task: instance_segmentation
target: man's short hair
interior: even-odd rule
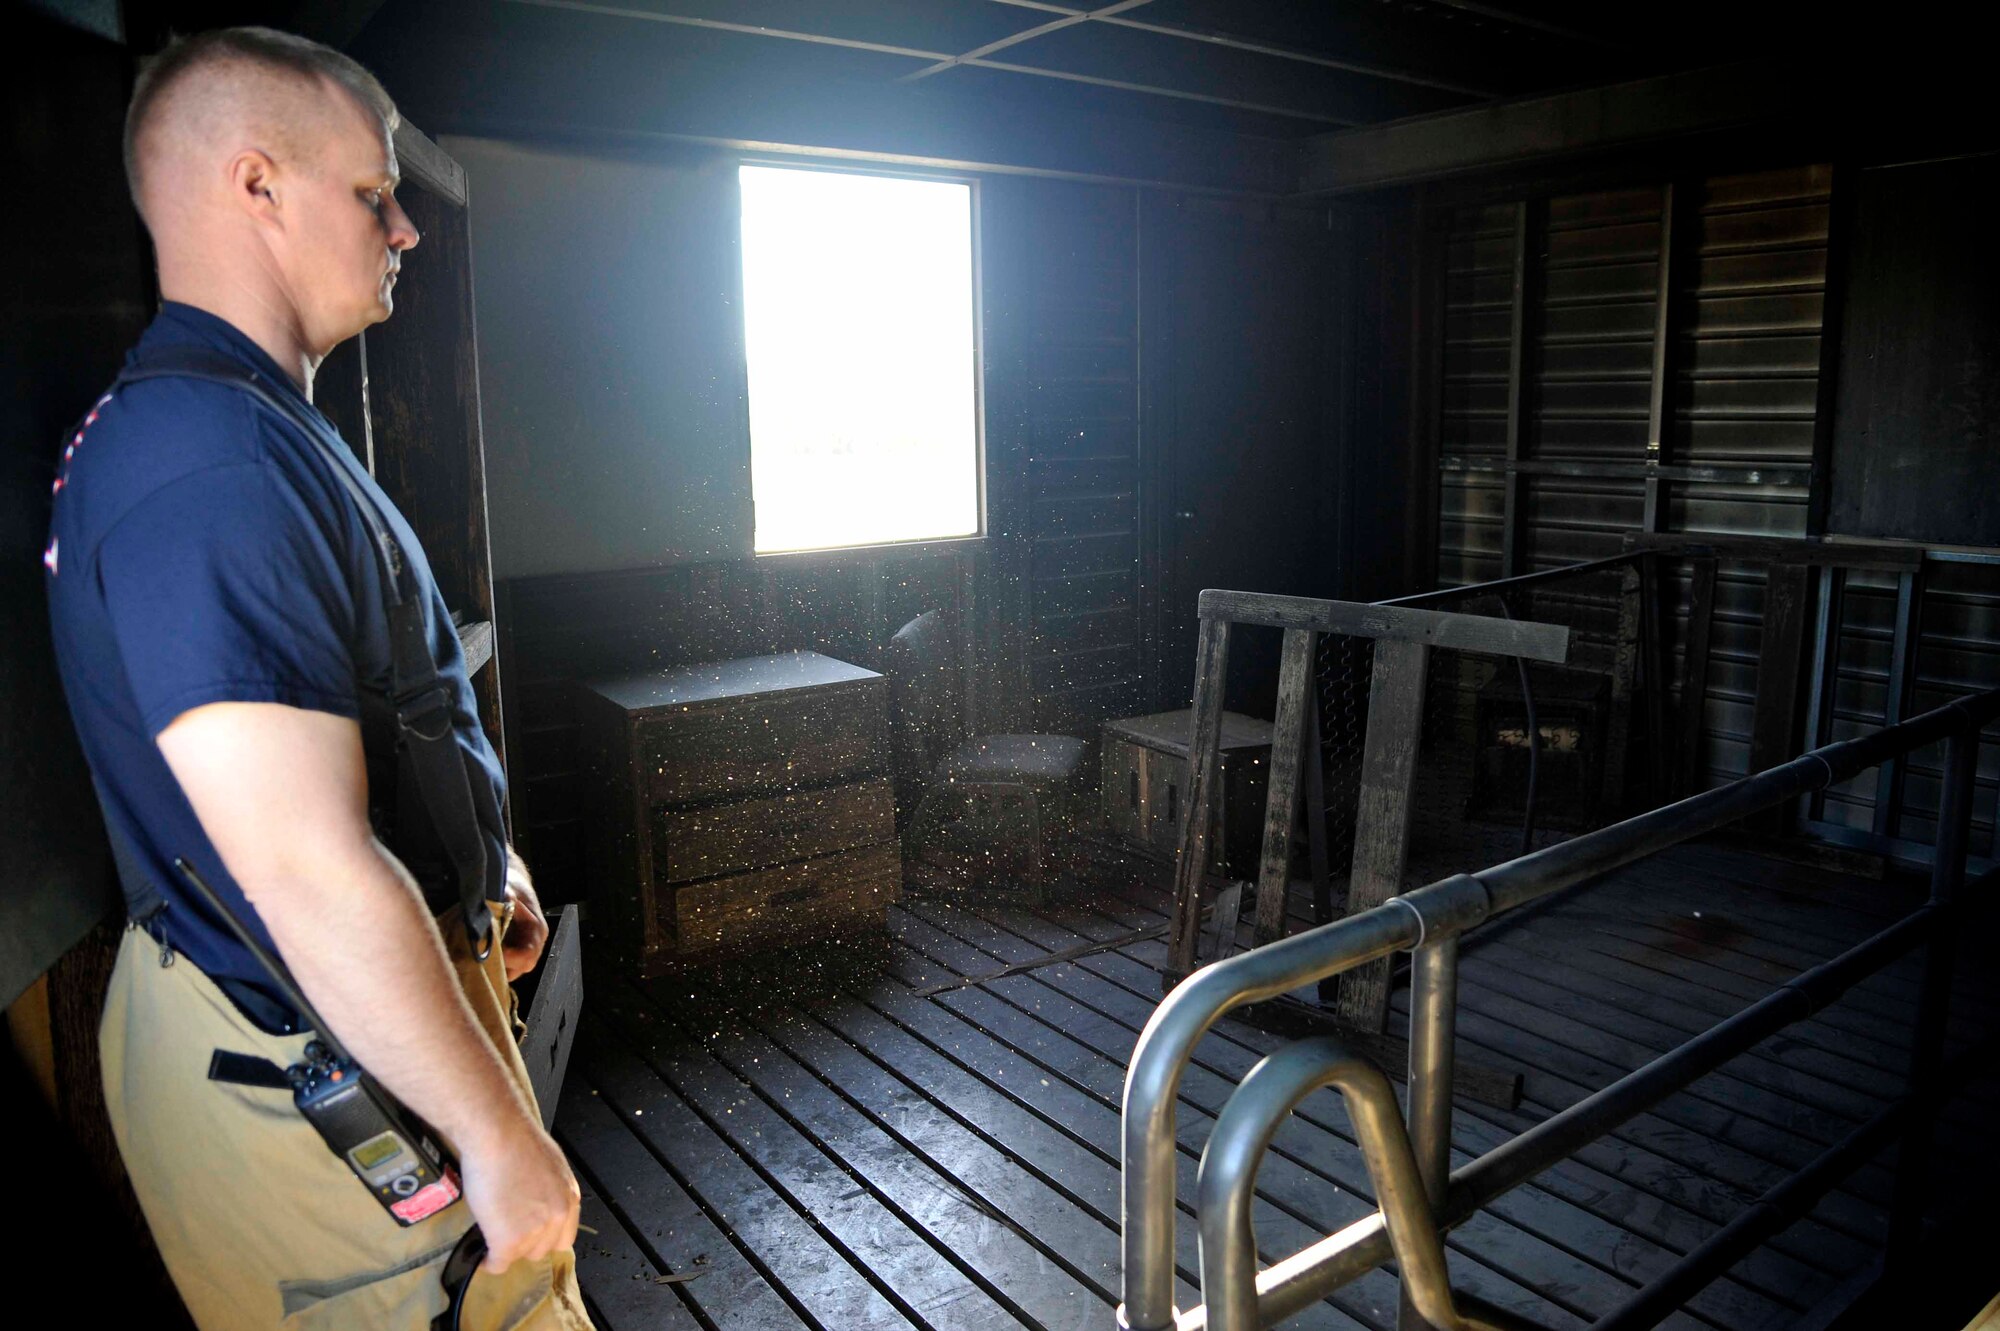
[[[129,187],[136,204],[140,202],[140,140],[158,110],[176,88],[203,73],[234,65],[278,76],[313,81],[323,78],[346,90],[379,124],[385,136],[393,133],[400,119],[396,106],[377,78],[349,56],[310,39],[264,27],[246,26],[214,30],[175,40],[145,64],[137,77],[124,129],[123,152]]]

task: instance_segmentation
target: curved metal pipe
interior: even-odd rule
[[[1333,1037],[1320,1037],[1293,1043],[1257,1063],[1222,1109],[1205,1147],[1197,1176],[1202,1288],[1210,1331],[1256,1331],[1259,1325],[1252,1209],[1256,1172],[1277,1128],[1304,1098],[1319,1088],[1333,1085],[1343,1095],[1409,1297],[1419,1314],[1438,1331],[1467,1331],[1453,1304],[1441,1236],[1426,1199],[1424,1185],[1389,1081],[1373,1064]]]
[[[1123,1302],[1118,1311],[1119,1325],[1131,1331],[1170,1331],[1174,1327],[1175,1111],[1179,1082],[1195,1044],[1216,1020],[1234,1008],[1274,997],[1352,965],[1416,945],[1427,929],[1453,933],[1486,916],[1487,894],[1469,877],[1461,875],[1351,917],[1299,933],[1203,968],[1178,985],[1155,1010],[1140,1036],[1128,1069],[1122,1107],[1122,1179]]]

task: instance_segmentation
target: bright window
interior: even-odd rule
[[[964,183],[747,165],[740,168],[746,337],[756,552],[763,553],[858,546],[975,535],[981,526],[971,186]]]

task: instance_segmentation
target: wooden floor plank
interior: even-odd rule
[[[1543,1181],[1566,1202],[1589,1208],[1615,1205],[1613,1214],[1586,1208],[1584,1214],[1615,1222],[1650,1242],[1620,1248],[1615,1260],[1637,1262],[1626,1274],[1642,1279],[1648,1274],[1646,1261],[1636,1259],[1656,1242],[1661,1252],[1683,1253],[1707,1237],[1716,1226],[1697,1214],[1581,1165],[1572,1165],[1557,1179]],[[1078,968],[1090,974],[1090,982],[1056,981],[1061,987],[1129,1023],[1141,1023],[1150,1010],[1146,1003],[1156,975],[1128,958],[1113,954],[1081,960]],[[1255,1060],[1284,1041],[1226,1019],[1196,1052],[1227,1080],[1239,1080]],[[1468,1159],[1514,1135],[1513,1129],[1485,1121],[1479,1114],[1486,1107],[1462,1102],[1455,1113],[1455,1133]],[[1818,1284],[1812,1268],[1777,1254],[1764,1289],[1783,1298],[1797,1296],[1800,1288]],[[1720,1219],[1740,1208],[1742,1197],[1732,1190]],[[1530,1185],[1524,1192],[1533,1196],[1541,1185]],[[1587,1256],[1595,1249],[1578,1245]]]
[[[1744,973],[1778,982],[1841,953],[1880,931],[1881,921],[1865,920],[1845,926],[1814,911],[1781,911],[1752,887],[1715,883],[1667,873],[1664,868],[1648,868],[1649,879],[1621,874],[1597,889],[1572,899],[1537,919],[1532,927],[1550,927],[1553,920],[1593,920],[1608,915],[1661,930],[1675,950],[1691,957],[1711,957]],[[1883,1014],[1907,1021],[1921,983],[1921,947],[1856,985],[1852,994]],[[1977,975],[1959,974],[1954,996],[1980,1012],[1992,1012],[1993,996]]]
[[[1508,941],[1550,952],[1598,959],[1621,972],[1630,966],[1634,984],[1651,985],[1655,976],[1710,993],[1735,1005],[1733,1011],[1772,992],[1772,985],[1716,966],[1704,959],[1683,956],[1662,945],[1655,934],[1653,941],[1627,939],[1621,935],[1580,928],[1570,933],[1523,931],[1502,936]],[[1834,1033],[1836,1044],[1850,1036],[1869,1041],[1879,1049],[1907,1048],[1908,1022],[1863,1011],[1842,1000],[1814,1013],[1813,1023]]]
[[[1685,1253],[1705,1239],[1746,1200],[1732,1190],[1725,1205],[1705,1215],[1649,1190],[1629,1173],[1620,1179],[1574,1159],[1557,1165],[1533,1184],[1595,1216],[1658,1245],[1663,1252]],[[1746,1281],[1759,1290],[1795,1307],[1815,1296],[1824,1284],[1822,1271],[1777,1249],[1760,1249],[1751,1262]],[[1239,1079],[1257,1059],[1283,1043],[1282,1039],[1226,1019],[1196,1056],[1218,1049],[1226,1051],[1214,1067],[1223,1076]],[[1127,957],[1113,953],[1081,960],[1078,967],[1125,989],[1127,1000],[1143,1012],[1157,988],[1157,973]],[[1131,920],[1147,918],[1139,908],[1116,906],[1100,895],[1084,907],[1065,909],[1053,917],[1091,935],[1129,933]],[[1483,1106],[1461,1101],[1455,1115],[1454,1140],[1474,1154],[1495,1148],[1515,1132],[1479,1117]],[[1677,1186],[1687,1172],[1657,1160],[1655,1169],[1671,1171]],[[1825,1250],[1805,1240],[1808,1252],[1819,1257]],[[1624,1258],[1626,1245],[1613,1245],[1614,1258]]]
[[[1900,870],[1880,880],[1860,879],[1827,867],[1757,853],[1752,849],[1711,839],[1694,841],[1673,848],[1671,863],[1692,874],[1718,878],[1751,887],[1804,913],[1830,907],[1886,923],[1908,912],[1928,896],[1928,874]]]
[[[1717,1151],[1696,1136],[1648,1122],[1642,1118],[1580,1151],[1577,1158],[1625,1184],[1702,1215],[1725,1220],[1741,1210],[1757,1189],[1746,1190],[1740,1179],[1769,1175],[1768,1170],[1741,1167],[1736,1152]],[[1824,1270],[1847,1270],[1870,1254],[1867,1243],[1842,1232],[1812,1224],[1778,1240],[1790,1254]],[[1079,963],[1082,967],[1102,973],[1128,965],[1142,978],[1124,977],[1136,998],[1157,991],[1158,967],[1164,963],[1164,950],[1154,943],[1145,943]],[[1458,1117],[1477,1112],[1512,1135],[1554,1112],[1554,1107],[1530,1101],[1514,1114],[1484,1106],[1459,1106]],[[1239,1024],[1225,1023],[1240,1038],[1269,1051],[1285,1041]],[[1488,1049],[1489,1056],[1500,1057],[1501,1051]]]
[[[1482,1215],[1452,1235],[1451,1247],[1484,1267],[1456,1261],[1454,1269],[1467,1289],[1552,1326],[1555,1314],[1522,1298],[1522,1285],[1532,1292],[1554,1291],[1557,1305],[1573,1315],[1598,1316],[1613,1303],[1616,1283],[1602,1267],[1594,1267],[1498,1215]],[[1114,1097],[1122,1086],[1124,1059],[1129,1053],[1135,1032],[1069,999],[1054,987],[1065,968],[1059,966],[941,997],[942,1003],[1004,1033],[1010,1041],[1070,1039],[1087,1045],[1089,1056],[1079,1062],[1102,1094]],[[1327,1233],[1372,1209],[1372,1188],[1352,1140],[1297,1116],[1279,1128],[1259,1176],[1259,1192]],[[1188,1150],[1198,1149],[1235,1083],[1216,1076],[1197,1063],[1184,1073],[1177,1127]],[[1323,1117],[1345,1123],[1345,1110],[1329,1090],[1310,1099]],[[1040,1020],[1053,1029],[1046,1035],[1026,1030],[1026,1020]],[[955,926],[971,933],[974,923],[961,915]],[[1347,1214],[1349,1195],[1361,1203],[1354,1215]],[[1006,999],[1017,1012],[1000,1010],[999,999]],[[990,939],[989,952],[1005,945]]]
[[[1611,910],[1568,910],[1559,922],[1538,923],[1546,937],[1582,939],[1587,945],[1593,936],[1641,945],[1660,957],[1670,970],[1688,973],[1705,983],[1736,988],[1746,986],[1759,998],[1824,959],[1797,954],[1789,964],[1735,950],[1690,948],[1680,935],[1655,923]],[[1914,1003],[1859,987],[1850,990],[1826,1010],[1863,1014],[1886,1023],[1888,1028],[1907,1031],[1915,1015]]]
[[[1093,1095],[937,1003],[921,1000],[882,984],[851,1001],[828,1001],[811,1013],[928,1091],[970,1126],[1063,1187],[1115,1231],[1121,1203],[1118,1188],[1119,1113],[1117,1105]],[[1177,1261],[1184,1281],[1199,1278],[1196,1228],[1185,1218],[1176,1230]],[[1349,1328],[1366,1325],[1323,1304],[1301,1315],[1297,1324]],[[1179,1161],[1185,1184],[1192,1186],[1194,1159],[1184,1156]],[[1265,1250],[1266,1262],[1287,1254]],[[1269,1234],[1259,1236],[1268,1250]],[[1191,1285],[1188,1298],[1199,1300]]]
[[[630,1051],[610,1045],[603,1030],[586,1022],[578,1037],[586,1074],[606,1102],[657,1155],[671,1165],[690,1192],[744,1253],[809,1321],[827,1331],[856,1326],[904,1328],[914,1324],[853,1269],[807,1218],[788,1204],[740,1158],[735,1149]]]
[[[1069,1201],[1020,1164],[950,1119],[860,1053],[787,1007],[761,1013],[759,1027],[730,1028],[727,1015],[716,1014],[715,1053],[786,1101],[840,1160],[940,1244],[977,1262],[984,1282],[1002,1293],[1030,1325],[1065,1331],[1101,1328],[1116,1301],[1118,1272],[1116,1232]]]
[[[1680,1042],[1666,1039],[1655,1045],[1630,1036],[1630,1023],[1619,1022],[1594,1008],[1578,1013],[1547,987],[1536,988],[1527,977],[1496,976],[1490,966],[1469,959],[1460,972],[1460,1001],[1481,1014],[1528,1029],[1615,1072],[1614,1079],[1650,1063]],[[1773,1072],[1764,1080],[1788,1083],[1783,1090],[1745,1079],[1735,1060],[1687,1087],[1688,1098],[1807,1141],[1831,1146],[1880,1106],[1872,1098],[1826,1083],[1801,1088],[1804,1077]]]
[[[1461,955],[1468,974],[1484,974],[1489,985],[1502,981],[1517,994],[1537,1004],[1643,1042],[1661,1052],[1700,1033],[1749,1004],[1678,984],[1677,977],[1625,968],[1592,969],[1587,955],[1547,946],[1533,946],[1525,934],[1519,939],[1497,937]],[[1850,1117],[1865,1117],[1902,1092],[1909,1060],[1907,1049],[1875,1055],[1881,1062],[1862,1062],[1855,1037],[1839,1041],[1811,1022],[1798,1022],[1771,1037],[1730,1063],[1731,1073],[1760,1088],[1834,1109]],[[1960,1112],[1967,1129],[1975,1128],[1970,1105]]]
[[[1561,943],[1526,930],[1483,937],[1462,951],[1467,958],[1486,957],[1517,971],[1530,972],[1550,984],[1681,1030],[1685,1036],[1698,1033],[1748,1006],[1754,998],[1726,994],[1665,971],[1641,969],[1591,949]],[[1885,1073],[1900,1078],[1908,1066],[1907,1037],[1897,1045],[1828,1024],[1818,1016],[1787,1027],[1784,1049],[1770,1052],[1773,1060],[1846,1085],[1879,1085]]]
[[[1602,1219],[1537,1186],[1529,1185],[1505,1196],[1490,1209],[1493,1219],[1593,1264],[1595,1272],[1570,1274],[1579,1284],[1602,1283],[1606,1274],[1639,1283],[1664,1269],[1682,1249],[1669,1250]],[[1297,1159],[1317,1165],[1336,1155],[1359,1162],[1344,1108],[1330,1091],[1302,1103],[1293,1122],[1280,1129],[1278,1141],[1289,1145]],[[1136,996],[1118,994],[1103,980],[1059,966],[1036,974],[1062,992],[1089,1002],[1092,1009],[1131,1023],[1142,1022],[1150,1010]],[[1786,1308],[1763,1294],[1724,1283],[1696,1300],[1693,1311],[1714,1314],[1723,1325],[1778,1325]],[[1211,1108],[1227,1095],[1260,1055],[1210,1036],[1199,1048],[1187,1085],[1198,1089],[1206,1076],[1214,1078],[1216,1092],[1207,1105]],[[1503,1258],[1500,1247],[1519,1248],[1520,1236],[1504,1232],[1488,1232],[1496,1248],[1484,1254],[1513,1273],[1533,1276],[1539,1267],[1535,1256],[1509,1250]],[[1064,1032],[1077,1029],[1076,1019],[1066,1011],[1050,1017]],[[1366,1177],[1336,1177],[1366,1197],[1370,1191]],[[1326,1137],[1303,1131],[1302,1123],[1340,1140],[1331,1151]],[[1454,1166],[1468,1163],[1472,1156],[1462,1148],[1454,1153]],[[1686,1247],[1713,1231],[1706,1224]],[[1137,1028],[1129,1023],[1123,1028],[1128,1041]],[[1791,1286],[1796,1291],[1802,1271],[1794,1271]],[[1018,913],[1009,913],[1005,919],[1019,924]]]
[[[573,1054],[572,1072],[558,1108],[556,1134],[604,1202],[616,1209],[622,1224],[657,1270],[682,1274],[704,1273],[685,1284],[682,1292],[716,1331],[784,1331],[808,1326],[771,1281],[747,1259],[590,1084],[584,1060]],[[587,1016],[578,1039],[596,1020]],[[621,1331],[633,1331],[626,1323],[613,1323]]]
[[[897,1327],[968,1331],[1106,1326],[1117,1295],[1119,1113],[1125,1062],[1158,1001],[1163,942],[1124,937],[1163,922],[1166,897],[1137,877],[1034,910],[966,897],[900,903],[882,943],[754,960],[693,984],[609,987],[626,1009],[588,1018],[557,1129],[588,1187],[592,1235],[580,1244],[580,1280],[603,1330]],[[1773,986],[1879,930],[1922,898],[1905,883],[1866,883],[1712,845],[1677,848],[1475,933],[1464,946],[1459,1040],[1464,1057],[1525,1069],[1528,1090],[1518,1111],[1460,1103],[1453,1113],[1456,1167],[1768,994]],[[1751,1199],[1898,1093],[1922,965],[1914,955],[1503,1197],[1447,1238],[1456,1282],[1549,1328],[1580,1328],[1733,1219]],[[1875,1253],[1890,1176],[1877,1161],[1691,1301],[1667,1324],[1681,1331],[1759,1331],[1790,1326]],[[1277,1132],[1258,1176],[1255,1208],[1262,1261],[1273,1260],[1372,1210],[1371,1186],[1338,1095],[1310,1096]],[[1182,1081],[1176,1120],[1178,1302],[1194,1304],[1198,1257],[1189,1206],[1197,1162],[1217,1112],[1252,1065],[1287,1040],[1227,1018],[1200,1042]],[[1295,1321],[1316,1331],[1386,1331],[1395,1323],[1395,1276],[1377,1269]],[[1944,1116],[1940,1170],[1979,1146],[2000,1098],[1998,1074]],[[1954,1047],[2000,1008],[1991,975],[1960,967]],[[1512,855],[1510,829],[1493,826],[1483,842],[1496,860]],[[667,1270],[703,1272],[681,1285],[655,1283]],[[1391,1025],[1406,1030],[1408,995],[1401,991]],[[931,998],[912,990],[973,980]],[[1310,903],[1286,901],[1296,929]]]
[[[1686,1037],[1610,1008],[1602,1008],[1524,973],[1498,970],[1491,962],[1482,962],[1475,952],[1466,954],[1460,972],[1461,991],[1469,1001],[1499,1015],[1518,1002],[1551,1014],[1554,1020],[1539,1027],[1564,1042],[1629,1068],[1636,1068],[1678,1044]],[[1755,1065],[1756,1077],[1747,1074],[1740,1060],[1704,1084],[1725,1106],[1831,1144],[1852,1125],[1880,1108],[1885,1099],[1784,1069]]]
[[[648,1260],[609,1206],[585,1185],[580,1210],[580,1229],[575,1249],[577,1280],[592,1320],[602,1327],[645,1327],[665,1331],[700,1331],[701,1326],[672,1287],[675,1283]]]
[[[787,1005],[727,1006],[723,995],[702,990],[690,1010],[713,1054],[811,1126],[825,1148],[838,1152],[855,1177],[867,1177],[871,1165],[895,1171],[877,1187],[908,1187],[910,1165],[921,1162],[931,1174],[908,1199],[933,1212],[941,1201],[987,1230],[997,1220],[1023,1244],[1010,1266],[1002,1267],[1005,1251],[990,1252],[992,1281],[1010,1282],[1046,1325],[1068,1325],[1073,1318],[1100,1315],[1116,1297],[1116,1230],[970,1130],[923,1093],[830,1030]],[[1079,1308],[1086,1303],[1098,1304],[1098,1314]],[[1090,1300],[1075,1296],[1088,1288]]]
[[[1831,908],[1807,909],[1783,905],[1751,883],[1729,883],[1672,872],[1670,866],[1648,866],[1646,875],[1622,874],[1586,899],[1676,914],[1692,925],[1695,912],[1700,912],[1700,926],[1684,932],[1690,947],[1706,945],[1755,957],[1795,971],[1822,962],[1873,936],[1893,922],[1871,917],[1847,916]],[[1890,1005],[1913,1004],[1921,984],[1921,947],[1856,985],[1857,992],[1877,995]],[[1961,972],[1956,978],[1955,997],[1979,1011],[1991,1013],[1996,997],[1981,977]]]
[[[1652,1113],[1631,1120],[1621,1132],[1626,1141],[1641,1142],[1648,1138],[1690,1147],[1685,1164],[1708,1158],[1714,1177],[1734,1182],[1746,1177],[1775,1181],[1784,1168],[1795,1168],[1817,1151],[1811,1142],[1775,1131],[1766,1125],[1741,1121],[1712,1105],[1680,1096],[1668,1099]],[[1530,1069],[1527,1112],[1513,1117],[1523,1127],[1587,1094],[1589,1088],[1614,1080],[1619,1070],[1543,1038],[1533,1031],[1509,1025],[1474,1011],[1461,1013],[1460,1037],[1501,1063],[1525,1063]],[[1150,945],[1142,944],[1127,950],[1151,964],[1159,954]],[[1730,1146],[1731,1137],[1744,1138],[1756,1153]],[[1869,1211],[1863,1232],[1871,1231],[1880,1219]]]
[[[1021,1324],[1014,1310],[995,1300],[954,1261],[952,1248],[936,1248],[844,1169],[842,1156],[813,1136],[821,1130],[839,1131],[850,1125],[809,1120],[794,1124],[678,1028],[664,1030],[654,1011],[627,1011],[619,1024],[621,1033],[665,1081],[713,1124],[725,1125],[731,1143],[794,1209],[808,1216],[861,1278],[875,1284],[913,1320],[926,1325],[938,1310],[951,1307],[951,1325],[971,1331],[1001,1331]]]

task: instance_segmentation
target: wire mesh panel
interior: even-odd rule
[[[1506,595],[1477,591],[1427,602],[1424,608],[1565,625],[1571,630],[1569,663],[1554,667],[1461,650],[1434,648],[1430,653],[1414,789],[1410,805],[1409,885],[1481,868],[1616,821],[1616,786],[1606,780],[1630,747],[1631,717],[1619,715],[1623,691],[1614,688],[1621,624],[1625,568],[1615,566],[1535,585]],[[1375,643],[1369,639],[1329,633],[1320,639],[1315,666],[1325,778],[1328,859],[1338,903],[1352,870],[1355,822],[1366,741]]]

